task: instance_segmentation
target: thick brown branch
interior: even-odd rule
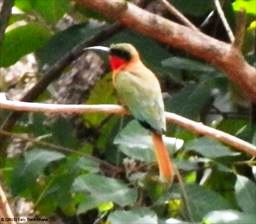
[[[1,96],[0,99],[0,108],[4,109],[20,111],[36,112],[53,113],[100,113],[98,112],[104,113],[124,115],[129,113],[121,106],[117,105],[70,105],[72,104],[64,105],[53,104],[33,103],[17,101],[12,101],[8,100]],[[241,151],[249,154],[256,157],[256,146],[253,145],[234,136],[230,135],[226,133],[207,126],[201,123],[197,122],[191,120],[176,114],[167,112],[165,113],[167,121],[173,123],[182,127],[198,134],[204,135],[214,139],[216,139],[233,147]]]
[[[231,45],[208,36],[200,32],[191,29],[168,20],[160,16],[151,13],[136,6],[135,5],[124,0],[75,0],[78,2],[94,10],[96,10],[108,17],[118,21],[122,24],[130,28],[147,36],[149,36],[163,43],[165,43],[173,47],[181,49],[205,61],[214,65],[221,70],[226,73],[229,78],[240,86],[244,91],[251,101],[256,102],[256,69],[249,65],[244,59],[240,51]]]

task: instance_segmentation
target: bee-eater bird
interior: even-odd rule
[[[144,65],[140,58],[139,53],[133,45],[126,43],[118,43],[110,46],[110,48],[101,46],[89,47],[84,50],[100,50],[108,52],[109,58],[109,62],[112,72],[112,78],[114,87],[116,90],[119,100],[139,122],[142,126],[151,131],[155,154],[159,169],[160,175],[160,180],[164,182],[171,183],[173,180],[174,172],[174,168],[167,149],[163,141],[162,133],[166,130],[166,122],[164,112],[164,105],[159,82],[154,73]]]

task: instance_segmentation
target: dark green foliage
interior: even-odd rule
[[[16,6],[27,13],[35,14],[35,16],[42,17],[47,22],[49,22],[53,24],[57,22],[63,15],[69,11],[70,7],[70,1],[66,0],[43,0],[45,1],[37,0],[16,0],[15,3]]]
[[[36,50],[43,46],[49,39],[51,34],[50,34],[49,30],[45,28],[45,27],[38,23],[31,23],[26,25],[18,27],[6,33],[2,46],[0,50],[0,67],[5,67],[9,66],[13,64],[23,56]]]
[[[73,184],[73,192],[83,192],[86,196],[85,200],[80,203],[78,209],[78,213],[82,213],[88,210],[101,205],[102,204],[108,202],[113,202],[123,207],[128,205],[133,206],[137,198],[137,194],[136,190],[130,188],[124,183],[115,179],[93,174],[87,175],[78,176],[75,180]]]
[[[41,66],[46,66],[44,65],[50,66],[57,62],[58,59],[62,56],[66,54],[71,51],[73,47],[77,45],[83,41],[92,37],[99,32],[100,32],[101,28],[98,27],[96,30],[95,27],[91,27],[90,24],[86,23],[82,23],[82,24],[75,25],[61,32],[56,33],[43,47],[39,49],[36,53],[37,56]]]

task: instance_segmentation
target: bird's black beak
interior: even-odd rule
[[[90,47],[84,48],[84,51],[91,50],[101,51],[104,52],[109,53],[110,52],[110,48],[109,47],[101,46],[94,46]]]

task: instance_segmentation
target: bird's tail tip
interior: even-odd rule
[[[174,167],[172,161],[171,161],[169,153],[166,146],[163,141],[162,135],[157,133],[153,133],[152,135],[152,139],[154,144],[156,158],[158,163],[160,176],[160,181],[166,183],[172,183],[174,178]]]

